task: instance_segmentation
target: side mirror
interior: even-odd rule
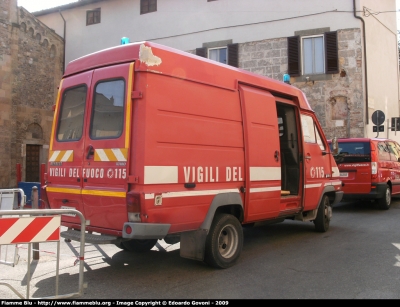
[[[337,137],[334,137],[332,140],[332,152],[334,156],[339,154],[338,153],[339,150]]]

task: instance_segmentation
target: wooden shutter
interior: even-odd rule
[[[228,65],[230,65],[234,67],[239,67],[239,44],[235,43],[237,44],[229,44],[227,45],[228,61]]]
[[[293,37],[288,37],[287,42],[288,40],[288,74],[292,77],[298,76],[301,74],[300,61],[300,37],[298,36],[291,36]]]
[[[207,48],[196,48],[196,55],[207,58]]]
[[[335,31],[333,32],[325,32],[325,60],[326,58],[325,65],[325,73],[327,74],[331,74],[338,73],[339,71],[338,57],[338,53],[337,32]]]

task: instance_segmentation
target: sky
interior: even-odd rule
[[[18,2],[18,6],[22,6],[27,10],[30,12],[34,12],[59,6],[70,3],[75,2],[77,2],[77,0],[17,0]]]

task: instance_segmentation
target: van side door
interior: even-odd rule
[[[239,85],[239,89],[242,107],[244,128],[246,177],[245,210],[245,220],[251,221],[278,216],[281,191],[281,185],[280,152],[278,121],[275,97],[268,92],[260,89],[245,85]]]
[[[391,172],[392,194],[396,194],[400,193],[400,150],[399,152],[400,147],[396,142],[392,141],[388,141],[387,143],[390,153],[391,162],[392,166]]]
[[[302,113],[301,116],[302,129],[304,144],[304,150],[303,154],[305,171],[305,182],[304,187],[305,191],[304,206],[305,211],[317,208],[324,189],[324,185],[326,181],[326,178],[330,178],[332,175],[332,168],[329,156],[326,151],[327,151],[328,145],[323,137],[323,133],[316,119],[314,114],[308,114]]]

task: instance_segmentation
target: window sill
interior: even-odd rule
[[[304,75],[296,77],[295,78],[295,82],[299,82],[316,81],[327,81],[332,80],[332,74],[311,74],[307,75]]]

